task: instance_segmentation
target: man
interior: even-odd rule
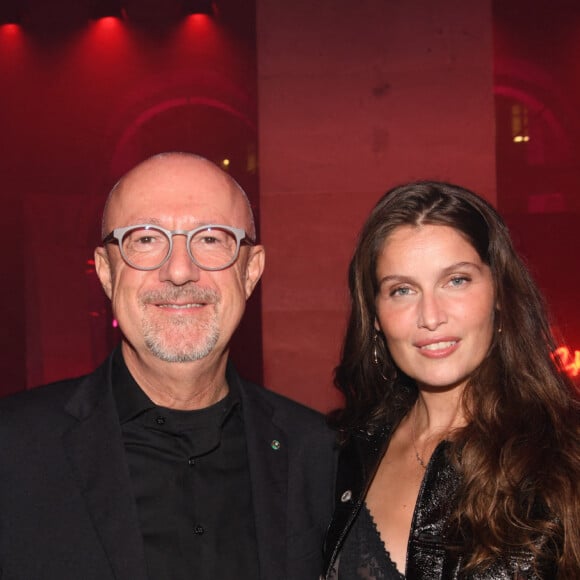
[[[331,516],[334,461],[331,435],[319,414],[241,379],[228,361],[228,345],[264,267],[264,248],[257,244],[249,201],[237,183],[209,161],[189,154],[169,153],[150,158],[124,176],[109,195],[103,218],[103,245],[95,250],[96,270],[122,332],[121,344],[95,373],[9,397],[0,403],[0,564],[2,580],[103,580],[262,579],[303,580],[319,577],[324,529]]]

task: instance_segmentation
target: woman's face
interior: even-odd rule
[[[398,367],[424,389],[444,389],[464,386],[471,373],[479,366],[488,352],[493,337],[495,301],[494,286],[490,269],[480,258],[473,246],[456,230],[446,225],[399,226],[388,236],[378,257],[376,271],[379,289],[376,299],[377,326],[384,334],[389,351]]]

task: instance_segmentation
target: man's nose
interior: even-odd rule
[[[190,256],[187,249],[187,237],[180,235],[176,235],[173,239],[173,245],[170,257],[161,267],[159,273],[161,281],[170,281],[175,285],[182,285],[191,282],[195,282],[199,281],[201,270],[193,261]]]

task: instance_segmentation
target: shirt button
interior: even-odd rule
[[[196,462],[195,458],[192,457],[188,459],[188,463],[190,466],[194,466]]]
[[[166,420],[165,419],[163,416],[157,416],[155,420],[155,422],[159,425],[164,425]]]
[[[204,529],[201,525],[196,525],[193,530],[195,535],[203,535],[205,530]]]

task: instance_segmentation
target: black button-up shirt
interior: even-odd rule
[[[118,349],[113,363],[113,386],[144,544],[149,580],[255,580],[259,577],[255,527],[244,427],[239,394],[231,390],[225,398],[209,408],[192,411],[180,411],[157,406],[146,395],[131,376]]]

